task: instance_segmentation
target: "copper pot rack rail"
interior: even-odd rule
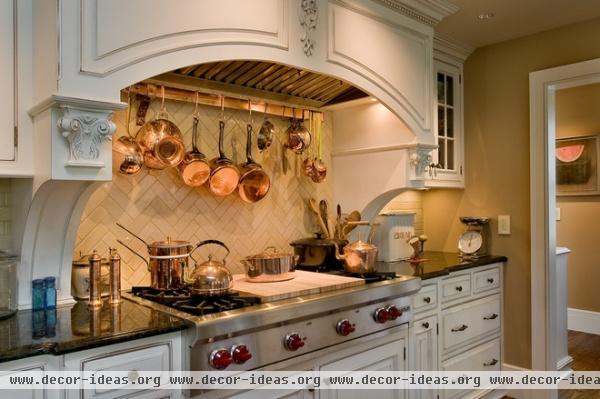
[[[309,119],[309,111],[323,113],[317,109],[272,103],[264,99],[250,98],[240,98],[217,94],[179,88],[164,86],[164,98],[170,100],[186,102],[196,104],[196,94],[199,105],[217,107],[221,108],[221,98],[223,98],[223,104],[225,108],[232,109],[243,110],[248,111],[250,107],[252,111],[260,114],[265,113],[276,116],[285,117],[294,117],[298,119]],[[161,89],[162,85],[151,83],[137,83],[122,91],[125,93],[137,94],[146,96],[152,99],[161,98]]]

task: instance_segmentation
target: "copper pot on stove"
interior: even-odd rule
[[[170,290],[183,288],[185,284],[184,277],[185,270],[188,266],[190,256],[195,248],[187,241],[173,240],[169,237],[165,240],[148,243],[117,222],[117,225],[142,242],[147,246],[149,260],[119,239],[117,242],[122,245],[146,263],[151,276],[151,287],[158,290]]]

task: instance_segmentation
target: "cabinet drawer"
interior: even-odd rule
[[[499,288],[500,284],[500,270],[499,266],[494,268],[476,272],[473,273],[473,279],[474,293],[477,293],[485,291]]]
[[[458,276],[442,280],[442,302],[445,302],[459,298],[465,297],[470,295],[471,291],[471,274],[465,274]]]
[[[415,312],[419,312],[430,309],[435,308],[437,305],[438,300],[437,297],[437,284],[429,285],[423,286],[419,292],[413,297],[413,308]]]
[[[480,345],[466,352],[442,362],[442,371],[501,371],[501,360],[500,355],[501,351],[499,338],[494,340]],[[466,390],[441,390],[443,399],[456,399],[464,397],[472,391]]]
[[[491,297],[478,300],[470,303],[445,310],[442,314],[443,338],[443,349],[449,349],[468,342],[474,339],[499,330],[500,328],[500,299],[499,294]]]
[[[161,370],[167,372],[172,369],[171,346],[169,343],[162,343],[135,349],[118,351],[80,361],[82,371],[120,371],[125,370],[129,371],[128,376],[131,379],[137,378],[137,371],[144,370],[152,371]],[[100,389],[100,388],[83,391],[83,398],[116,398],[137,392],[133,390],[121,390],[117,387],[110,389]]]
[[[501,367],[500,356],[500,339],[498,338],[494,340],[480,345],[468,351],[442,362],[442,371],[500,371]]]

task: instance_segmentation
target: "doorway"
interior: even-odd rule
[[[556,91],[581,86],[600,83],[600,59],[577,63],[530,73],[530,191],[531,235],[531,297],[532,331],[532,369],[537,370],[557,370],[557,356],[556,350],[557,336],[555,327],[557,322],[556,263],[557,232],[556,225],[556,182],[557,184],[555,153],[556,127]]]

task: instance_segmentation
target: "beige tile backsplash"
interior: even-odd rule
[[[282,168],[282,144],[289,121],[273,115],[270,119],[277,128],[276,140],[269,149],[260,155],[253,145],[255,159],[262,164],[271,177],[271,190],[266,198],[255,204],[246,204],[235,194],[224,198],[214,197],[205,186],[195,189],[185,186],[181,181],[176,170],[154,171],[145,170],[133,177],[114,174],[113,181],[103,184],[93,195],[86,206],[78,232],[74,256],[97,249],[104,257],[108,254],[108,248],[117,246],[123,259],[123,287],[150,283],[144,262],[116,243],[116,238],[124,239],[142,253],[146,253],[144,245],[126,234],[114,224],[119,221],[148,241],[164,239],[168,236],[194,243],[206,239],[220,239],[232,249],[227,264],[234,273],[244,272],[238,260],[245,256],[257,253],[270,244],[284,250],[292,250],[287,244],[292,240],[306,236],[316,230],[314,219],[306,210],[306,201],[310,197],[331,199],[331,185],[327,182],[316,184],[301,174],[300,166],[306,155],[299,156],[287,151],[290,168],[286,175]],[[225,110],[226,129],[225,142],[226,154],[238,164],[245,160],[245,127],[249,117],[247,111]],[[200,108],[200,150],[211,158],[217,155],[219,108],[204,107]],[[188,146],[191,142],[192,104],[167,101],[167,107],[171,119],[181,128]],[[323,152],[326,164],[330,165],[331,132],[330,119],[325,115],[323,142]],[[117,128],[116,137],[126,134],[125,122],[128,114],[123,110],[114,117]],[[220,257],[223,252],[217,247],[198,250],[197,257],[204,258],[211,252]],[[252,117],[255,130],[259,129],[264,116],[254,113]],[[148,113],[147,120],[153,118],[158,109],[158,102],[153,102]],[[135,133],[138,128],[133,121],[130,130]],[[317,148],[313,144],[310,153]]]

